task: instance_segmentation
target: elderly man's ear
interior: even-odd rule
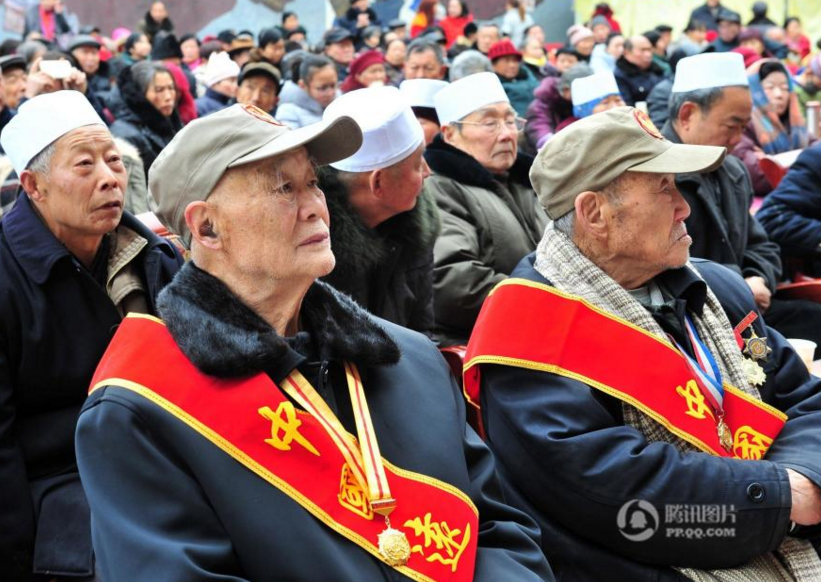
[[[601,239],[606,238],[609,227],[608,214],[606,210],[608,203],[605,195],[592,191],[584,191],[576,197],[574,206],[576,214],[574,229],[577,234],[585,233],[585,236]]]
[[[41,202],[44,196],[40,190],[40,186],[38,182],[38,177],[35,173],[25,169],[20,176],[20,182],[23,189],[31,199],[37,202]]]
[[[185,218],[186,224],[191,233],[192,240],[205,247],[214,250],[219,250],[222,246],[222,241],[219,236],[218,230],[215,224],[215,212],[214,206],[204,201],[191,202],[186,208],[185,213]]]

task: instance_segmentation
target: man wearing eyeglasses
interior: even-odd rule
[[[466,344],[485,297],[496,284],[507,277],[521,258],[534,250],[547,223],[547,218],[539,203],[527,177],[534,158],[518,152],[516,143],[525,121],[518,118],[497,76],[492,73],[478,73],[461,79],[440,90],[433,98],[442,131],[427,148],[425,159],[433,172],[424,187],[434,193],[441,213],[442,230],[434,248],[434,299],[435,337],[444,345]]]

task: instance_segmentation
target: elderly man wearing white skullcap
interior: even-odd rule
[[[441,89],[433,96],[442,131],[426,150],[425,157],[433,173],[425,187],[434,194],[442,216],[442,231],[434,248],[434,303],[437,340],[446,345],[464,344],[469,336],[483,301],[493,286],[507,277],[522,257],[534,250],[548,221],[530,184],[528,173],[534,158],[518,152],[517,141],[525,121],[517,116],[497,76],[492,73],[478,73],[463,78]]]
[[[0,559],[3,575],[15,580],[38,580],[43,573],[59,580],[85,580],[95,575],[88,506],[78,475],[74,450],[74,433],[78,411],[86,397],[92,374],[112,335],[127,311],[153,313],[155,296],[183,262],[172,245],[155,235],[122,209],[127,173],[107,127],[81,92],[60,91],[31,98],[1,132],[0,142],[9,157],[25,192],[0,223],[0,456]]]
[[[325,194],[331,217],[331,240],[337,260],[336,269],[324,279],[336,288],[348,294],[372,313],[400,325],[431,335],[433,331],[433,246],[439,230],[438,210],[431,194],[421,195],[423,184],[430,172],[423,156],[425,145],[422,127],[415,117],[407,98],[396,87],[373,87],[348,93],[334,101],[325,111],[324,120],[332,120],[344,115],[353,117],[363,130],[363,144],[355,155],[332,164],[320,174],[320,186]]]

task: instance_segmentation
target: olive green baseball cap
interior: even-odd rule
[[[599,191],[627,171],[667,174],[709,172],[719,167],[726,156],[726,147],[675,144],[664,138],[645,113],[630,107],[619,107],[584,118],[556,133],[538,153],[529,174],[532,185],[549,217],[554,220],[573,210],[576,197],[584,191]]]
[[[148,178],[149,191],[157,206],[155,212],[164,225],[182,237],[186,244],[191,240],[183,213],[190,202],[206,200],[227,169],[279,155],[302,146],[306,147],[310,156],[321,166],[352,156],[362,145],[362,130],[352,118],[344,116],[310,125],[294,130],[277,121],[267,113],[252,105],[235,104],[230,107],[191,122],[183,128],[161,152],[149,169]]]

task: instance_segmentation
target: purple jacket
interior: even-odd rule
[[[558,130],[561,123],[572,116],[572,102],[563,98],[558,90],[558,86],[561,81],[561,77],[546,77],[534,92],[534,99],[527,108],[526,116],[527,122],[525,131],[528,142],[537,150]]]

